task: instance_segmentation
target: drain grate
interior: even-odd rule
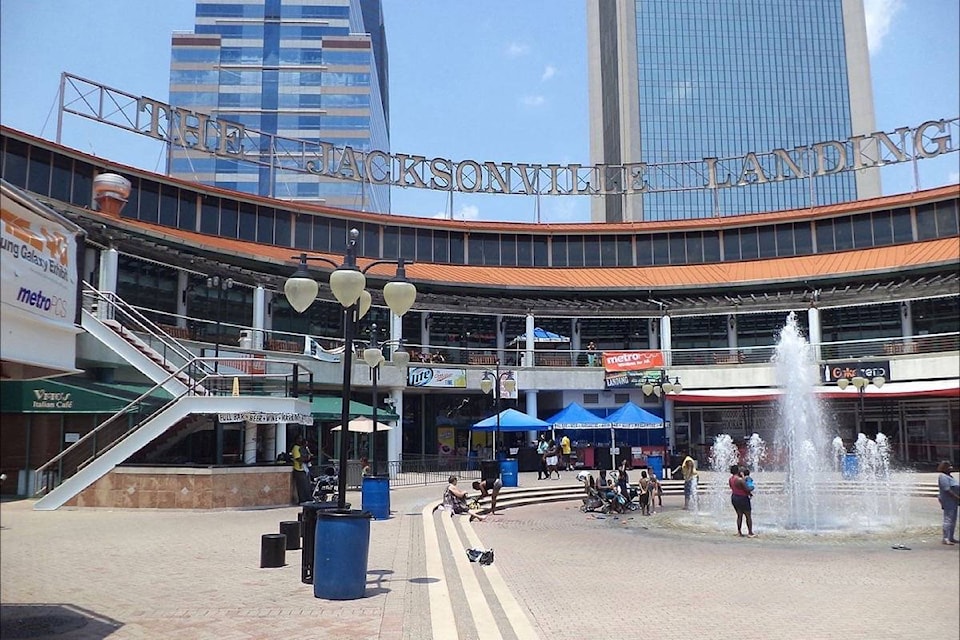
[[[85,617],[78,615],[51,614],[47,615],[42,614],[20,617],[10,617],[0,621],[0,636],[5,640],[16,640],[48,637],[52,635],[59,635],[82,628],[87,625],[88,621]]]

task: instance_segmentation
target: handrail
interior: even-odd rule
[[[114,320],[134,331],[147,334],[150,338],[158,341],[163,347],[161,355],[167,360],[173,355],[177,361],[173,364],[186,364],[195,360],[194,355],[178,341],[153,322],[144,316],[139,310],[125,302],[122,298],[112,292],[102,292],[84,280],[83,285],[83,302],[84,308],[93,313],[93,307],[96,302],[96,311],[94,315],[101,320]],[[214,373],[210,370],[203,373]]]
[[[215,373],[199,376],[195,370],[190,377],[194,382],[184,392],[157,406],[149,406],[148,399],[156,392],[164,389],[165,384],[187,371],[196,369],[200,365],[212,370],[211,362],[215,362],[218,358],[194,358],[130,402],[34,471],[36,495],[40,495],[51,490],[89,463],[112,449],[143,426],[154,415],[168,408],[185,397],[201,395],[229,395],[233,393],[235,384],[238,392],[242,389],[246,395],[260,395],[272,393],[277,390],[265,385],[264,381],[282,379],[282,387],[278,390],[289,397],[299,397],[301,388],[305,388],[312,398],[313,375],[310,371],[301,369],[298,362],[287,360],[271,360],[272,363],[290,365],[293,373],[257,374],[221,374]],[[126,425],[117,426],[121,419],[133,415],[137,417]],[[307,384],[300,383],[301,377],[307,377]],[[218,360],[230,360],[226,356]]]

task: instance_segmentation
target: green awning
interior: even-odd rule
[[[322,397],[314,396],[311,405],[313,418],[323,421],[341,420],[342,415],[342,399],[338,397]],[[350,401],[350,418],[363,417],[373,417],[373,408],[369,405],[355,401]],[[400,417],[390,409],[377,408],[377,421],[397,421]]]
[[[7,413],[61,413],[84,414],[114,414],[122,410],[131,401],[125,398],[48,379],[32,381],[0,381],[0,411]]]

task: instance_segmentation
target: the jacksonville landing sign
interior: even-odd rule
[[[528,195],[554,195],[638,194],[649,192],[726,188],[824,176],[928,158],[956,151],[960,118],[928,121],[914,128],[902,127],[890,132],[878,132],[787,149],[747,153],[742,156],[656,165],[641,163],[617,165],[546,164],[456,160],[373,150],[367,151],[334,144],[291,139],[261,132],[209,115],[142,97],[137,100],[138,117],[144,113],[149,120],[136,130],[177,146],[263,165],[356,182],[459,192]]]

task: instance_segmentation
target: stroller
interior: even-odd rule
[[[316,502],[326,502],[331,494],[335,493],[337,489],[338,479],[338,475],[334,467],[328,466],[323,469],[323,473],[316,475],[313,479],[313,500]]]

